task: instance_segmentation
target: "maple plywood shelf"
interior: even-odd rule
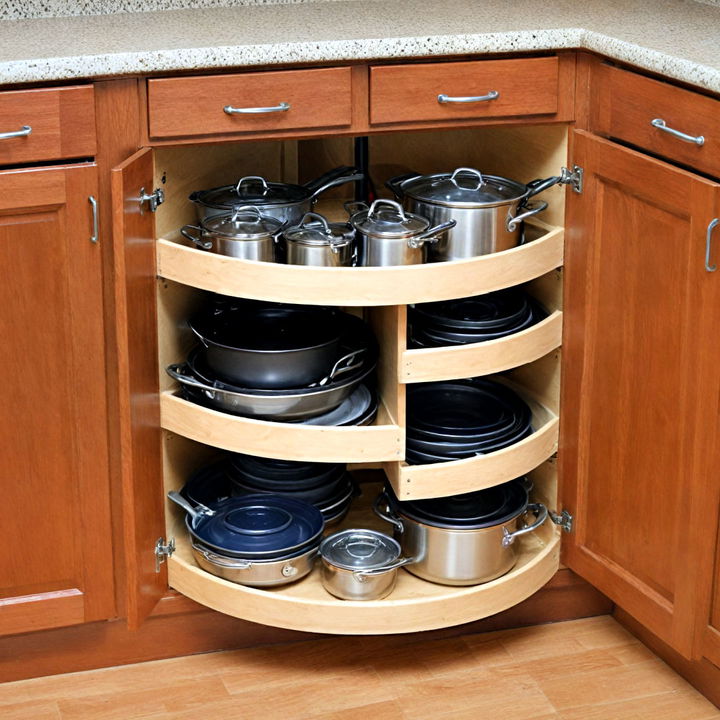
[[[563,229],[537,221],[527,225],[530,241],[523,245],[500,252],[460,261],[405,266],[341,268],[313,267],[251,261],[220,255],[190,247],[180,236],[174,233],[160,238],[156,245],[157,271],[162,278],[193,287],[226,295],[266,301],[356,307],[399,305],[459,298],[484,293],[525,283],[559,267],[563,261]]]
[[[345,462],[362,463],[401,459],[404,455],[404,431],[392,421],[382,402],[376,419],[372,425],[347,427],[319,426],[265,421],[233,415],[204,407],[188,401],[169,390],[161,393],[161,427],[195,441],[221,449],[273,458],[321,462]]]
[[[384,600],[363,602],[338,600],[326,592],[321,584],[319,563],[309,575],[298,582],[273,589],[252,588],[233,583],[209,574],[196,565],[184,527],[175,525],[176,550],[168,562],[169,585],[180,593],[214,610],[253,622],[300,631],[336,634],[391,634],[421,631],[458,625],[492,615],[517,604],[538,590],[553,577],[559,566],[559,531],[548,521],[536,534],[518,539],[518,562],[509,573],[493,581],[479,585],[462,587],[446,586],[428,582],[401,569],[395,590]],[[352,509],[342,527],[370,527],[389,532],[389,525],[375,517],[368,509],[369,498]]]

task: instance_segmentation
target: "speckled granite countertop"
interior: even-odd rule
[[[585,3],[574,0],[370,0],[335,1],[134,13],[25,20],[0,21],[0,84],[210,68],[361,59],[584,48],[720,93],[720,7],[691,0],[603,0]]]

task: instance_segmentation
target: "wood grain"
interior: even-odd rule
[[[0,140],[0,165],[4,165],[85,157],[92,157],[96,150],[94,105],[92,85],[63,87],[0,91],[0,132],[10,132],[18,130],[27,125],[33,129],[27,137]]]
[[[525,115],[555,114],[558,104],[558,59],[554,57],[542,58],[401,64],[397,65],[374,65],[370,67],[370,121],[371,125],[425,121],[451,121],[464,118],[480,118]],[[486,96],[491,90],[499,93],[497,99],[475,103],[439,103],[438,94],[453,96]]]
[[[622,140],[674,161],[715,176],[720,175],[720,100],[715,99],[625,70],[598,62],[594,67],[591,81],[592,103],[590,129],[598,133]],[[681,140],[651,125],[651,121],[656,118],[663,119],[669,127],[693,136],[703,136],[706,142],[701,146]]]
[[[717,212],[718,186],[686,172],[576,130],[574,162],[585,168],[585,193],[569,195],[566,281],[561,444],[563,505],[576,516],[576,532],[567,538],[565,562],[681,653],[693,653],[695,616],[707,605],[711,579],[702,569],[710,566],[717,530],[717,488],[714,453],[717,432],[719,379],[714,364],[720,349],[714,332],[717,282],[704,268],[705,225]]]
[[[154,138],[205,136],[222,133],[245,134],[292,129],[347,127],[352,121],[351,98],[351,69],[346,67],[302,70],[257,72],[227,75],[150,79],[148,85],[149,135]],[[226,105],[240,108],[276,106],[285,101],[291,106],[287,112],[229,115],[222,110]]]
[[[92,225],[89,195],[97,195],[97,168],[92,164],[0,172],[0,263],[6,270],[0,289],[0,329],[3,339],[0,356],[7,378],[0,414],[3,421],[4,439],[0,449],[1,482],[4,494],[0,522],[0,540],[6,549],[0,562],[0,627],[3,632],[23,632],[56,624],[97,620],[113,616],[114,608],[106,417],[104,332],[101,249],[90,241]]]

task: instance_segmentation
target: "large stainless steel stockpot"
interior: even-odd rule
[[[322,542],[319,550],[322,563],[322,582],[324,587],[330,594],[345,600],[376,600],[385,597],[392,592],[395,585],[398,568],[413,562],[412,558],[401,557],[401,548],[399,542],[384,534],[373,530],[361,529],[348,529],[326,537]]]
[[[350,203],[345,206],[351,214],[350,223],[358,233],[358,265],[367,266],[388,266],[418,264],[426,261],[426,245],[438,242],[444,232],[455,226],[456,220],[450,220],[431,227],[431,222],[420,214],[406,213],[398,202],[385,199],[378,199],[368,208],[361,203]],[[352,207],[362,208],[353,213]]]
[[[354,258],[354,245],[355,231],[348,223],[330,223],[321,215],[310,212],[304,215],[299,224],[286,229],[281,235],[287,264],[329,267],[352,266]]]
[[[311,572],[318,549],[317,544],[294,555],[265,561],[251,560],[226,556],[211,550],[194,540],[191,545],[193,554],[198,565],[207,572],[232,582],[253,587],[272,587],[297,581]]]
[[[412,174],[397,177],[388,181],[387,185],[408,210],[428,218],[431,223],[437,224],[455,220],[457,224],[429,248],[429,260],[434,261],[446,261],[464,259],[512,248],[521,242],[522,221],[547,209],[547,203],[528,204],[529,198],[561,181],[560,176],[534,181],[526,185],[503,177],[487,175],[473,168],[458,168],[452,172],[427,175]]]
[[[526,501],[506,512],[498,520],[451,524],[440,520],[422,519],[403,507],[407,503],[400,503],[385,493],[380,495],[375,504],[375,513],[394,526],[394,536],[400,543],[404,554],[414,558],[414,563],[408,566],[408,571],[424,579],[440,584],[456,586],[474,585],[490,581],[510,571],[517,561],[514,541],[517,537],[534,531],[544,523],[548,513],[546,507],[539,503],[530,504]],[[529,513],[537,517],[533,523],[518,528],[519,520]]]
[[[306,213],[311,211],[320,194],[333,187],[350,182],[362,180],[365,176],[352,167],[338,167],[304,185],[298,185],[289,183],[271,182],[260,176],[245,176],[235,184],[194,192],[188,198],[196,204],[199,219],[203,220],[214,215],[231,213],[235,207],[251,205],[257,206],[265,216],[274,218],[286,226],[297,224]]]
[[[256,206],[242,206],[235,209],[232,213],[213,216],[200,221],[199,226],[185,225],[181,230],[182,235],[201,248],[222,255],[248,260],[271,262],[275,261],[275,248],[276,240],[282,224],[273,218],[264,218]]]

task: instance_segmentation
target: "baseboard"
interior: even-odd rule
[[[181,596],[170,595],[160,603],[156,612],[135,632],[129,631],[123,620],[88,624],[0,638],[0,682],[134,663],[199,653],[271,644],[297,642],[317,637],[311,634],[285,630],[251,623],[211,611]],[[515,607],[491,617],[461,626],[428,632],[428,637],[447,637],[605,614],[612,611],[612,603],[594,588],[567,569],[561,569],[550,582],[534,595]]]

